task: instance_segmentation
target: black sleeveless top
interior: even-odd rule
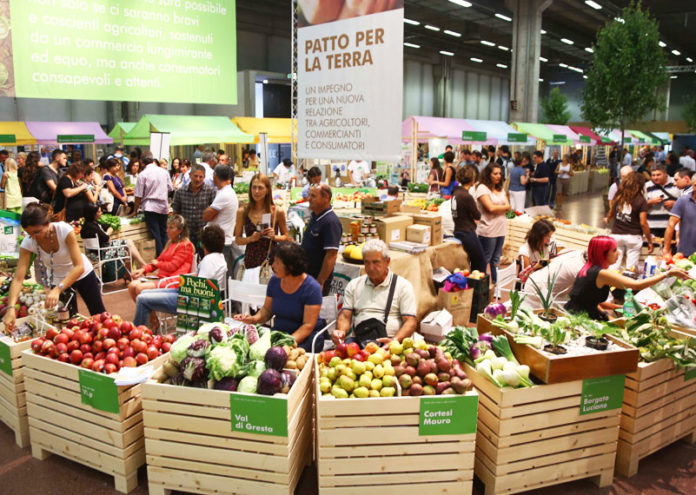
[[[603,268],[598,265],[593,265],[588,270],[584,277],[577,276],[569,297],[569,301],[565,304],[565,309],[573,313],[587,312],[590,318],[601,320],[605,320],[606,316],[600,312],[597,306],[601,303],[606,301],[611,287],[607,286],[598,289],[596,283],[599,272]]]

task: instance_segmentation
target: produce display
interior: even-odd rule
[[[427,193],[429,189],[430,186],[428,184],[409,182],[407,186],[409,192],[420,193]]]
[[[37,284],[33,284],[25,282],[19,295],[18,301],[15,305],[16,314],[18,318],[26,317],[30,314],[34,314],[38,309],[44,307],[45,295],[43,286]],[[13,278],[10,276],[0,281],[0,318],[4,316],[8,308],[9,288]]]
[[[169,360],[164,364],[163,369],[169,378],[165,383],[174,385],[213,389],[233,392],[256,393],[264,395],[287,394],[294,382],[298,371],[303,369],[309,359],[304,349],[297,348],[293,337],[284,333],[253,325],[247,325],[233,328],[221,323],[206,323],[197,332],[183,335],[172,344]]]
[[[696,280],[692,279],[680,280],[675,277],[669,277],[650,288],[641,291],[635,295],[634,300],[637,304],[641,304],[652,310],[662,309],[666,318],[670,324],[691,329],[696,329]],[[680,258],[677,255],[672,259],[667,262],[687,271],[693,270],[694,264],[688,259]]]
[[[132,225],[144,222],[144,216],[143,214],[139,214],[129,219],[129,224]]]
[[[359,244],[353,245],[347,245],[343,253],[343,257],[350,260],[361,261],[363,260],[363,255],[362,251],[364,246],[364,242]]]
[[[107,227],[111,227],[115,233],[121,229],[121,222],[120,217],[113,215],[104,213],[99,217],[98,221]]]
[[[45,335],[33,341],[31,347],[35,354],[58,360],[64,363],[70,363],[97,372],[108,374],[116,373],[123,367],[135,367],[143,365],[169,351],[175,339],[174,335],[153,335],[151,330],[144,326],[135,326],[132,322],[123,320],[118,316],[105,312],[83,320],[71,319],[61,331],[52,327],[47,330]]]
[[[446,395],[463,394],[472,388],[471,382],[467,377],[460,363],[442,348],[430,345],[423,341],[415,341],[410,338],[405,338],[402,343],[394,340],[381,346],[373,342],[361,349],[357,343],[339,343],[334,350],[324,351],[317,356],[319,371],[319,387],[324,397],[345,398],[372,398],[401,396]]]
[[[42,333],[40,329],[36,327],[33,323],[27,320],[23,322],[16,325],[13,330],[9,333],[9,337],[16,343],[20,342],[24,342],[33,339],[42,335]]]
[[[240,182],[233,185],[233,189],[236,194],[248,194],[249,190],[249,183],[247,182]]]
[[[332,199],[336,201],[351,202],[360,202],[366,197],[370,195],[362,191],[357,190],[351,194],[342,193],[340,192],[333,194]]]
[[[429,199],[420,198],[416,199],[410,199],[405,205],[418,207],[422,210],[439,212],[439,206],[446,200],[443,198],[435,198]]]

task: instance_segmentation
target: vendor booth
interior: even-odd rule
[[[26,123],[17,121],[8,121],[4,122],[0,122],[0,147],[29,145],[36,144],[36,138],[31,134],[27,128]]]
[[[131,131],[136,124],[135,122],[118,122],[114,127],[109,133],[108,136],[112,138],[116,143],[123,145],[123,141],[124,137],[127,133]]]
[[[45,145],[80,144],[91,145],[92,151],[92,157],[96,160],[97,155],[96,144],[113,144],[113,139],[107,136],[98,122],[61,122],[33,121],[25,123],[29,132],[36,140],[36,144]]]
[[[165,115],[145,114],[124,137],[124,145],[148,145],[150,141],[150,134],[154,132],[170,133],[170,146],[194,145],[210,143],[250,143],[254,141],[254,137],[243,132],[226,117],[220,116],[203,116]]]

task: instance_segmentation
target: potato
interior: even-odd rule
[[[308,361],[308,356],[306,355],[302,355],[296,360],[297,368],[301,370],[302,370],[307,363]]]
[[[289,369],[298,369],[298,367],[296,361],[290,360],[289,359],[286,363],[284,368]]]

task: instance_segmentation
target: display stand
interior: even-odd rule
[[[37,459],[44,460],[52,453],[113,476],[116,490],[127,494],[138,486],[137,476],[138,468],[145,463],[141,394],[142,385],[119,387],[113,386],[113,378],[34,354],[30,349],[23,352],[27,407],[32,454]],[[83,402],[87,395],[102,398],[113,404],[115,412],[106,412]],[[104,389],[87,390],[80,376],[91,376],[107,385]],[[155,366],[161,365],[163,356],[151,362]],[[108,380],[112,380],[113,394],[108,390]]]
[[[143,385],[143,402],[149,490],[150,495],[169,494],[172,490],[204,494],[231,493],[239,494],[292,495],[305,466],[312,461],[312,367],[308,364],[300,373],[286,398],[183,387],[158,383],[165,378],[161,373]],[[233,396],[262,401],[280,401],[282,416],[275,415],[278,420],[275,424],[284,435],[253,433],[234,430],[239,421],[252,423],[267,421],[272,424],[270,410],[262,408],[258,416],[233,408]]]

